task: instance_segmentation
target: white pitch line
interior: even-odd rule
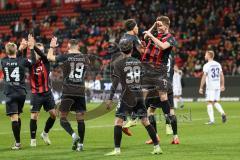
[[[91,129],[98,128],[109,128],[114,126],[113,124],[109,125],[105,124],[107,125],[99,125],[87,126],[85,127]],[[193,120],[189,122],[197,121],[206,120],[207,120],[210,118],[197,118],[195,119],[191,119]],[[226,118],[230,119],[228,118],[232,119],[236,119],[239,118],[240,120],[240,116],[229,116]],[[65,129],[61,128],[56,128],[52,129],[52,131],[62,131]],[[0,135],[12,134],[12,132],[0,132]],[[181,122],[181,125],[188,125],[191,123],[187,123]],[[29,131],[21,131],[21,133],[29,133]],[[218,116],[216,119],[220,119]],[[157,123],[159,123],[158,121]],[[75,127],[74,129],[76,129]]]

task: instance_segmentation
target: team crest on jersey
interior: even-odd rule
[[[38,66],[40,67],[37,67],[35,73],[33,73],[37,75],[42,73],[43,71],[43,70],[42,66]]]

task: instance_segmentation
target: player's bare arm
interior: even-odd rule
[[[26,58],[27,56],[27,50],[28,44],[27,40],[23,38],[18,49],[17,53],[17,57],[22,57]]]
[[[18,49],[20,51],[21,51],[27,48],[28,44],[27,40],[23,38]]]
[[[158,47],[163,50],[164,50],[170,47],[171,46],[169,42],[162,42],[152,35],[152,33],[148,31],[144,31],[143,33],[149,37],[157,46]]]
[[[199,91],[200,94],[203,94],[203,88],[205,84],[206,80],[206,76],[208,76],[204,73],[201,79],[201,81]]]
[[[36,62],[36,56],[34,50],[35,40],[32,35],[29,34],[28,37],[28,41],[26,41],[27,43],[27,47],[30,49],[31,53],[31,60],[32,64],[35,64]]]
[[[112,83],[110,96],[108,100],[106,102],[106,107],[108,110],[112,108],[112,100],[116,91],[117,87],[119,83],[119,78],[115,76],[112,76]]]
[[[151,33],[156,26],[156,21],[149,30],[148,28],[148,31]],[[148,35],[146,33],[144,36],[144,39],[147,39]]]
[[[225,89],[225,81],[223,72],[221,72],[220,75],[220,83],[221,91],[224,91]]]
[[[145,50],[146,47],[141,43],[142,44],[137,47],[136,48],[140,54],[144,54]]]
[[[51,40],[50,45],[50,49],[49,49],[47,57],[49,61],[56,61],[56,56],[54,54],[54,47],[55,49],[58,45],[57,44],[57,38],[55,37],[54,36]]]

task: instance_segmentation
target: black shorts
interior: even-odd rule
[[[128,115],[131,116],[133,113],[135,117],[144,118],[142,117],[147,117],[147,110],[143,100],[138,100],[136,104],[136,106],[132,107],[131,107],[122,101],[119,102],[117,106],[115,116],[120,118],[124,120],[125,120]]]
[[[147,95],[149,96],[146,97],[145,104],[147,108],[149,107],[157,109],[155,108],[162,108],[162,110],[164,114],[168,114],[170,113],[170,109],[173,109],[174,108],[173,101],[173,92],[169,92],[168,95],[168,100],[170,104],[170,108],[166,107],[164,107],[161,101],[159,96],[157,96],[158,92],[156,92],[154,93],[153,91],[148,93],[151,93]]]
[[[32,113],[37,112],[39,112],[40,111],[42,106],[43,106],[44,110],[47,112],[53,109],[54,109],[55,105],[54,97],[53,96],[51,91],[44,93],[32,94],[31,97],[31,104],[32,106],[31,111]]]
[[[146,64],[144,66],[144,71],[142,81],[143,88],[145,88],[149,90],[156,89],[159,91],[163,92],[167,92],[169,87],[169,83],[167,79],[167,66],[165,65],[160,65],[160,67],[158,68],[154,68]]]
[[[6,96],[6,115],[11,116],[9,115],[15,114],[19,114],[23,112],[23,109],[26,97],[25,95],[21,95],[19,96]]]
[[[61,98],[61,104],[59,110],[59,111],[64,112],[74,111],[77,112],[85,112],[86,110],[86,102],[85,97],[79,96],[73,96],[63,95]]]
[[[148,92],[147,96],[145,100],[145,104],[147,108],[149,107],[160,108],[161,103],[159,95],[159,92],[156,90],[150,89]]]

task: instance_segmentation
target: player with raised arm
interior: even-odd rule
[[[39,113],[41,109],[42,105],[46,112],[49,112],[50,115],[45,124],[45,126],[43,132],[41,133],[41,137],[47,145],[51,144],[48,134],[51,128],[53,127],[56,117],[55,102],[51,90],[49,82],[50,67],[50,63],[47,58],[47,57],[44,53],[44,47],[42,43],[35,43],[35,41],[31,34],[28,37],[28,47],[30,50],[34,50],[36,59],[32,60],[36,62],[29,68],[30,75],[31,97],[31,103],[32,107],[31,109],[30,130],[31,139],[30,146],[32,147],[36,147],[37,143],[36,143],[37,121],[39,117]]]
[[[26,92],[25,75],[25,68],[31,67],[32,63],[29,59],[24,58],[21,56],[17,56],[17,45],[13,43],[9,42],[5,45],[5,47],[7,56],[1,60],[1,67],[3,71],[4,75],[4,93],[6,96],[6,114],[10,117],[12,124],[12,129],[15,140],[15,144],[12,148],[13,150],[17,150],[21,149],[20,136],[21,127],[21,123],[20,114],[22,113],[26,97],[27,91]],[[35,51],[31,50],[31,56],[34,57],[34,52]],[[20,43],[24,46],[26,44]]]
[[[114,133],[114,141],[115,147],[114,151],[106,154],[108,156],[118,155],[122,152],[120,150],[122,135],[122,129],[124,117],[126,117],[128,113],[135,112],[136,116],[140,118],[142,123],[145,127],[149,135],[152,139],[154,143],[154,149],[152,154],[161,154],[162,152],[161,147],[160,149],[159,143],[156,136],[156,133],[151,125],[148,120],[147,115],[147,111],[144,102],[141,84],[143,68],[141,63],[138,59],[131,57],[133,45],[132,41],[125,39],[120,40],[120,48],[124,55],[124,58],[120,60],[115,63],[113,76],[117,77],[112,84],[120,82],[122,86],[121,100],[118,105],[115,116],[116,116],[115,120]],[[107,105],[108,108],[112,106]]]
[[[224,77],[224,75],[222,69],[221,64],[220,64],[214,60],[214,51],[210,50],[207,50],[205,54],[205,60],[208,61],[203,67],[203,74],[200,85],[199,92],[201,94],[203,94],[203,88],[206,82],[206,93],[205,91],[206,96],[207,106],[207,110],[209,117],[210,121],[204,124],[206,124],[211,125],[215,123],[214,117],[214,113],[213,106],[215,106],[215,107],[221,115],[222,117],[222,122],[225,123],[227,119],[226,116],[226,115],[222,107],[218,102],[220,99],[220,93],[225,90]]]
[[[172,34],[169,31],[170,21],[168,17],[164,16],[159,16],[153,26],[148,30],[144,32],[144,38],[149,40],[148,41],[147,47],[143,56],[142,57],[142,61],[145,65],[146,69],[146,72],[144,80],[144,84],[148,91],[145,95],[147,100],[146,102],[149,106],[153,103],[159,103],[159,98],[161,102],[161,106],[167,121],[167,127],[170,122],[173,132],[173,139],[172,144],[179,144],[179,141],[177,133],[177,119],[173,109],[171,109],[173,106],[172,98],[168,98],[169,93],[171,93],[172,83],[172,76],[169,77],[168,74],[170,66],[169,61],[172,55],[172,48],[176,46],[176,41]],[[156,106],[154,107],[149,107],[148,111],[149,119],[153,126],[156,126],[156,121],[154,115],[155,110]],[[150,144],[153,142],[150,140],[145,143]],[[156,28],[156,34],[151,32]],[[158,92],[157,95],[153,92]],[[150,102],[154,100],[156,102]],[[150,94],[147,93],[150,92]]]
[[[85,82],[85,75],[86,71],[89,67],[90,62],[87,56],[81,53],[79,50],[78,40],[74,39],[69,40],[68,47],[68,53],[56,56],[53,54],[54,50],[57,46],[57,38],[55,37],[51,40],[49,52],[47,57],[50,61],[54,61],[58,63],[62,63],[61,65],[63,72],[63,84],[62,91],[61,104],[59,109],[60,113],[60,124],[64,129],[73,139],[73,143],[72,150],[76,150],[79,151],[83,150],[83,144],[85,132],[84,112],[86,112],[85,89],[84,80]],[[71,126],[67,118],[70,111],[74,111],[76,114],[76,120],[78,124],[78,136],[74,131]]]

